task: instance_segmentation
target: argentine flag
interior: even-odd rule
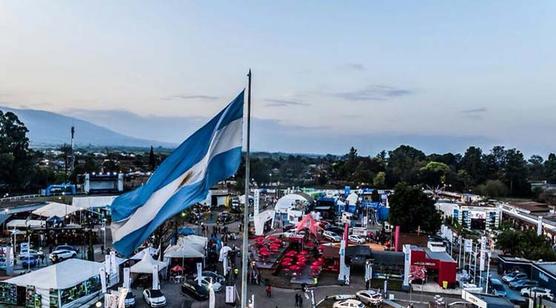
[[[112,217],[112,223],[111,228],[114,248],[124,256],[128,256],[152,234],[161,224],[181,211],[193,205],[206,199],[210,187],[214,185],[219,181],[234,175],[239,166],[241,158],[244,95],[243,90],[229,105],[200,129],[194,133],[177,148],[164,160],[144,185],[135,190],[117,197],[111,205]]]

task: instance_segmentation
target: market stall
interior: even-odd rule
[[[13,304],[44,308],[53,307],[61,307],[65,308],[80,307],[97,296],[101,289],[100,274],[100,270],[104,265],[100,263],[77,259],[70,259],[63,262],[59,263],[19,276],[9,279],[0,283],[0,304]],[[22,289],[25,296],[20,296]]]

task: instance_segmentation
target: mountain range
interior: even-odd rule
[[[0,106],[0,110],[4,112],[12,112],[16,114],[21,121],[25,124],[29,131],[29,137],[32,147],[42,147],[55,146],[70,142],[71,127],[74,126],[76,131],[75,144],[79,146],[110,146],[143,147],[154,146],[171,147],[175,146],[175,144],[133,137],[112,130],[102,126],[97,125],[88,121],[69,116],[47,111],[30,109],[19,109]]]

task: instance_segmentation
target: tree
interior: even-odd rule
[[[503,156],[503,161],[502,165],[503,173],[503,178],[506,184],[508,185],[511,195],[516,196],[529,196],[531,192],[527,177],[528,175],[527,163],[524,158],[523,154],[519,150],[515,149],[506,150]]]
[[[526,258],[531,260],[556,261],[556,253],[552,248],[551,242],[547,238],[542,235],[537,235],[535,230],[522,231],[507,229],[502,232],[497,236],[496,247],[500,249],[505,253],[518,257]]]
[[[445,183],[446,178],[447,174],[451,171],[450,167],[446,164],[441,162],[432,161],[420,169],[420,172],[423,183],[429,185],[434,186],[438,186]]]
[[[529,178],[532,180],[544,180],[545,178],[544,161],[542,157],[538,155],[532,155],[528,161],[528,168]]]
[[[381,171],[377,173],[373,179],[373,186],[376,188],[383,188],[385,184],[386,176],[385,172]]]
[[[550,153],[547,159],[544,163],[545,175],[545,177],[548,182],[553,184],[556,183],[556,154],[552,153]]]
[[[389,200],[390,207],[389,220],[390,224],[400,226],[401,232],[411,232],[415,231],[419,228],[425,232],[432,234],[438,231],[441,225],[441,216],[437,210],[432,199],[422,191],[421,187],[411,186],[405,183],[400,183],[394,187],[394,193]]]
[[[482,150],[478,147],[470,146],[466,151],[462,159],[461,163],[461,167],[472,180],[472,182],[468,185],[475,185],[485,179],[484,172],[484,167]]]
[[[156,167],[157,163],[157,160],[155,155],[154,152],[153,146],[150,147],[149,158],[149,169],[150,171],[154,171]]]
[[[412,184],[418,183],[418,174],[419,170],[425,163],[426,157],[423,152],[407,145],[402,145],[389,153],[388,164],[386,170],[387,178],[386,183],[392,186],[400,182],[406,182]]]
[[[5,192],[8,191],[22,191],[29,187],[33,178],[33,165],[31,152],[29,149],[29,140],[27,136],[28,130],[15,114],[11,112],[4,113],[0,110],[0,190]]]
[[[477,191],[482,195],[484,195],[493,198],[506,196],[508,193],[508,189],[507,187],[502,181],[498,180],[489,180],[484,184],[482,184],[477,187]]]

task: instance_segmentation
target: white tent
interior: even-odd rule
[[[4,281],[8,283],[15,284],[19,286],[25,287],[29,285],[44,289],[64,289],[72,287],[94,276],[99,275],[99,269],[103,267],[103,263],[94,262],[80,259],[72,258],[56,264]]]
[[[204,258],[205,256],[203,253],[190,246],[174,245],[170,246],[165,250],[164,255],[165,260],[168,258]]]
[[[72,205],[81,209],[97,208],[101,208],[110,206],[115,198],[117,197],[115,196],[87,196],[85,197],[74,197],[72,200]]]
[[[44,227],[46,223],[45,221],[41,220],[31,220],[19,219],[15,219],[13,220],[12,220],[6,224],[7,228],[13,229],[14,228],[27,228],[25,227],[37,228]]]
[[[70,288],[78,285],[83,282],[100,274],[99,270],[104,266],[104,264],[90,261],[73,258],[26,274],[3,281],[6,283],[14,284],[21,287],[34,286],[37,293],[41,295],[42,299],[41,307],[50,307],[51,290],[57,290],[60,297],[60,290]],[[97,292],[76,300],[66,307],[80,307],[92,298]]]
[[[287,194],[279,199],[276,203],[275,208],[276,213],[287,213],[288,209],[292,208],[295,204],[297,202],[308,203],[309,199],[306,197],[300,194]]]
[[[130,268],[131,273],[139,273],[152,274],[153,272],[153,268],[155,265],[159,265],[158,266],[159,271],[167,267],[168,263],[155,260],[152,257],[149,253],[145,253],[140,261],[134,265]]]
[[[185,246],[190,246],[204,255],[208,241],[209,240],[205,237],[200,236],[196,235],[190,235],[186,236],[179,237],[176,245],[187,247]]]
[[[351,192],[347,197],[346,200],[350,205],[354,205],[357,204],[358,198],[359,198],[357,194],[355,192]]]
[[[46,205],[40,208],[33,211],[32,213],[44,217],[54,217],[52,216],[62,217],[71,214],[80,210],[79,208],[70,205],[54,202],[48,202]]]
[[[157,254],[159,249],[151,247],[148,247],[140,251],[130,258],[132,260],[142,260],[146,252],[148,251],[151,256]]]

